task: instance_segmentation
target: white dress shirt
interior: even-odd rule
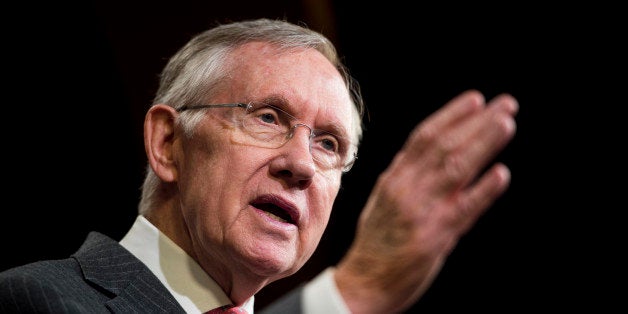
[[[119,243],[128,250],[148,267],[169,291],[187,313],[203,313],[207,311],[224,305],[231,304],[231,301],[214,280],[184,251],[140,214],[129,231]],[[334,313],[350,313],[338,291],[333,278],[333,267],[329,267],[305,286],[302,298],[303,310],[305,314]],[[250,314],[254,314],[254,295],[241,306]]]

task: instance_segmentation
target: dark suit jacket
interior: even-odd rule
[[[133,312],[146,313],[184,313],[184,311],[169,292],[144,264],[114,240],[98,232],[91,232],[77,252],[67,259],[40,261],[10,269],[0,273],[0,313],[129,313]],[[275,304],[268,307],[263,313],[301,313],[300,300],[301,289],[297,289]]]

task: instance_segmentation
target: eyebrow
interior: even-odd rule
[[[329,122],[326,127],[325,131],[329,132],[337,136],[344,138],[350,143],[352,139],[350,138],[348,133],[346,129],[340,125],[333,123]]]

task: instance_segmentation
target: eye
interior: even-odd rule
[[[322,133],[324,134],[317,135],[314,140],[315,144],[324,150],[333,153],[338,154],[340,150],[340,143],[338,139],[334,136],[328,133]]]
[[[326,139],[322,141],[322,146],[327,150],[336,152],[337,150],[337,142],[333,141],[329,139]]]
[[[258,119],[260,123],[267,124],[271,124],[275,125],[280,123],[280,119],[278,115],[278,113],[274,108],[270,107],[263,107],[253,112],[253,115]]]
[[[284,133],[289,131],[290,125],[290,117],[280,109],[269,105],[267,105],[254,109],[250,112],[247,115],[246,121],[247,127],[252,128],[255,130],[261,129],[267,131],[274,130],[274,132]]]
[[[274,123],[276,121],[276,117],[274,115],[267,113],[263,114],[262,113],[259,117],[263,122],[268,123]]]

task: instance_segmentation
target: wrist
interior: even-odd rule
[[[363,259],[359,259],[353,258],[349,263],[347,258],[339,263],[334,273],[334,279],[337,288],[345,303],[351,312],[355,314],[364,314],[390,312],[391,307],[388,304],[382,285],[379,279],[384,278],[373,274],[377,272],[374,265]]]

